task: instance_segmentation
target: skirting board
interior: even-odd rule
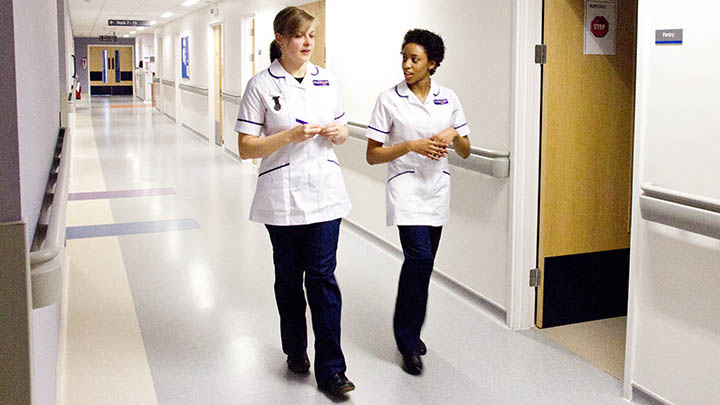
[[[439,283],[474,304],[482,308],[496,321],[502,326],[507,327],[507,312],[491,300],[439,270],[434,268],[432,278]],[[355,231],[364,236],[369,242],[400,260],[404,260],[402,250],[381,237],[350,219],[344,218],[342,223],[346,224]]]
[[[187,125],[183,123],[182,126],[183,128],[187,129],[187,130],[203,140],[209,142],[209,138],[200,132]]]
[[[673,403],[655,394],[651,391],[646,389],[640,385],[632,382],[633,395],[632,400],[635,403],[637,399],[641,399],[645,402],[653,404],[664,405],[673,405]]]

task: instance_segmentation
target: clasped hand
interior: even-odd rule
[[[340,136],[340,127],[335,121],[325,125],[313,124],[301,124],[291,130],[291,142],[303,142],[317,135],[324,137],[335,143],[336,139]]]
[[[454,139],[458,132],[454,128],[450,127],[434,135],[430,138],[421,139],[409,142],[409,149],[414,152],[427,157],[433,160],[439,160],[447,156],[448,151],[447,148]]]

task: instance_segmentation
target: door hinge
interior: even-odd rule
[[[530,270],[529,277],[529,286],[532,287],[539,287],[540,283],[541,274],[540,269],[536,268]]]
[[[547,46],[544,44],[539,44],[535,45],[535,63],[538,64],[546,64],[547,62]]]

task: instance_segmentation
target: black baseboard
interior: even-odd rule
[[[551,257],[546,257],[542,276],[544,280],[542,328],[627,315],[629,268],[629,249],[620,249],[607,251]]]

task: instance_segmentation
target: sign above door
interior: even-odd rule
[[[121,26],[144,27],[148,27],[152,26],[151,22],[146,20],[139,20],[117,19],[108,19],[108,26]]]

